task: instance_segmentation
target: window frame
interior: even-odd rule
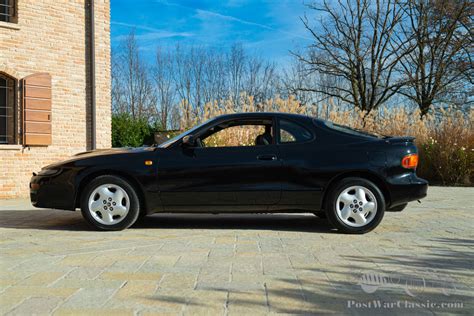
[[[19,141],[19,119],[20,119],[18,103],[18,80],[12,76],[4,72],[0,72],[0,76],[6,78],[7,85],[8,87],[8,80],[11,80],[13,82],[12,93],[13,95],[11,109],[12,107],[13,114],[11,120],[13,123],[13,129],[12,142],[0,142],[0,146],[7,146],[12,145],[14,146],[20,144]],[[6,130],[7,141],[8,139],[8,123],[7,121]],[[6,109],[10,108],[7,104]],[[8,116],[6,118],[8,121]],[[6,112],[7,113],[8,109]]]
[[[315,132],[303,124],[292,119],[284,117],[278,117],[276,126],[277,130],[276,138],[278,146],[279,145],[298,145],[305,144],[313,142],[316,138]],[[281,134],[280,121],[284,120],[294,124],[304,129],[310,133],[311,137],[310,139],[304,141],[298,142],[300,141],[288,142],[281,142]]]
[[[253,146],[229,146],[207,147],[202,147],[194,146],[190,148],[197,149],[211,149],[215,150],[220,149],[226,149],[247,148],[245,149],[254,148],[259,148],[276,145],[276,120],[274,116],[257,117],[253,117],[249,116],[250,117],[232,118],[228,119],[217,122],[194,134],[195,139],[199,139],[211,129],[218,125],[230,122],[237,121],[267,120],[271,120],[272,124],[272,134],[274,135],[272,138],[272,143],[268,145],[260,146],[255,145]],[[244,125],[259,125],[257,124],[241,124]],[[238,124],[233,126],[239,126]],[[211,134],[206,137],[213,135]]]
[[[7,0],[7,4],[1,6],[5,6],[9,9],[7,10],[11,10],[13,12],[5,14],[4,16],[6,16],[6,21],[0,20],[0,23],[16,23],[18,22],[17,15],[17,1],[15,0]]]

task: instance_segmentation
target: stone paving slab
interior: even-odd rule
[[[474,206],[472,202],[474,188],[451,188],[431,187],[427,198],[420,203],[413,202],[402,213],[386,213],[380,227],[366,235],[340,235],[329,227],[327,221],[308,214],[250,215],[229,214],[221,215],[157,214],[142,220],[130,229],[120,232],[96,232],[83,221],[80,212],[34,209],[27,200],[0,200],[0,314],[13,315],[201,315],[345,314],[349,315],[386,314],[391,315],[474,314]]]

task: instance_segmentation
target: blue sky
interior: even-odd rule
[[[116,47],[120,42],[131,30],[135,29],[135,33],[143,53],[148,58],[152,58],[157,46],[166,47],[173,46],[177,43],[184,45],[194,45],[225,49],[229,47],[235,42],[241,43],[249,53],[261,56],[278,63],[284,64],[290,60],[289,50],[306,46],[310,41],[309,35],[305,30],[299,18],[307,9],[304,5],[303,0],[150,0],[111,0],[111,20],[112,46]]]

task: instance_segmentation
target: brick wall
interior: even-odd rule
[[[28,196],[28,184],[32,171],[38,171],[43,166],[86,150],[90,147],[90,122],[88,85],[86,78],[88,74],[87,43],[88,43],[87,12],[85,0],[17,0],[18,22],[13,24],[2,22],[0,26],[0,71],[19,80],[33,73],[48,72],[52,77],[52,145],[45,147],[26,147],[10,145],[0,145],[0,199]],[[111,147],[110,52],[110,0],[95,0],[96,92],[97,148]]]

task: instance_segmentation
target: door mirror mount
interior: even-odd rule
[[[195,145],[195,139],[193,135],[187,135],[183,137],[182,141],[182,145],[186,147],[194,147]]]

